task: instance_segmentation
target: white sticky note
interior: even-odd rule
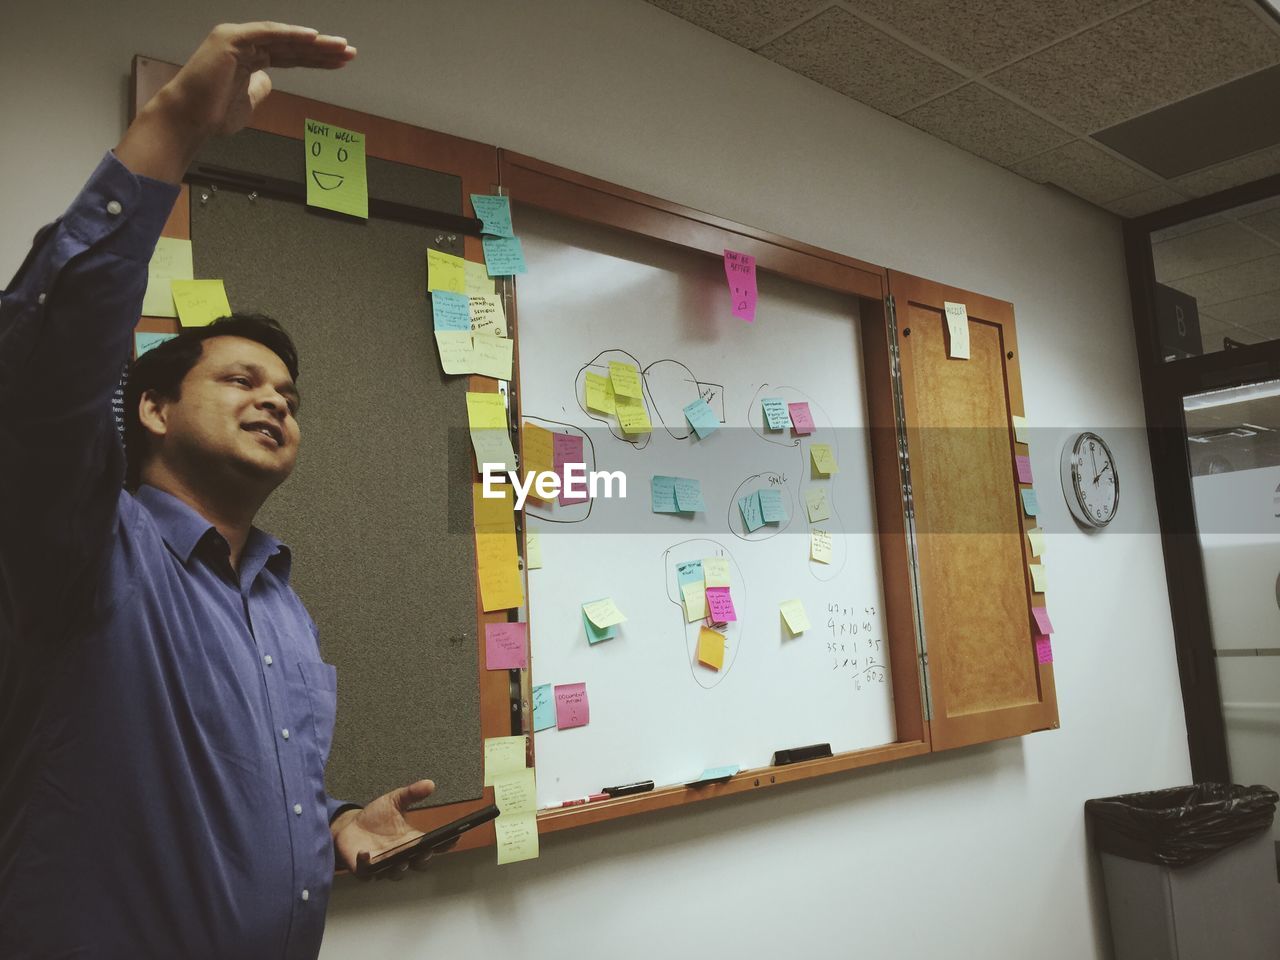
[[[1022,443],[1029,443],[1028,434],[1027,430],[1029,425],[1026,418],[1018,415],[1013,415],[1012,418],[1016,441]]]
[[[833,553],[832,536],[829,532],[818,529],[811,529],[811,559],[820,562],[830,564]]]
[[[966,306],[962,303],[957,303],[946,301],[944,305],[946,319],[949,331],[949,340],[948,357],[955,359],[970,359],[968,320]]]

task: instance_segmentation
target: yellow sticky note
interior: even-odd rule
[[[702,559],[702,567],[706,587],[731,587],[729,560],[724,557],[714,557]]]
[[[484,739],[484,786],[492,786],[497,779],[515,774],[526,769],[526,735]]]
[[[431,248],[427,249],[428,291],[439,290],[463,294],[466,288],[465,271],[465,262],[462,258]]]
[[[201,280],[171,280],[172,294],[179,318],[182,326],[205,326],[217,319],[231,315],[231,310],[222,279],[203,279]]]
[[[695,622],[706,618],[707,612],[705,589],[703,585],[688,582],[681,587],[687,622]]]
[[[643,396],[639,372],[635,365],[623,362],[610,361],[608,365],[611,379],[615,394],[619,399],[623,397],[642,400]]]
[[[512,489],[509,485],[500,485],[496,488],[502,495],[498,497],[483,497],[483,483],[473,483],[473,526],[476,531],[483,533],[515,533],[514,497]]]
[[[813,487],[806,491],[805,498],[809,521],[813,523],[829,519],[831,515],[826,489],[822,487]]]
[[[173,298],[171,280],[193,280],[192,242],[188,240],[166,237],[160,237],[148,266],[148,283],[142,307],[142,315],[153,317],[178,317]]]
[[[1033,557],[1038,557],[1043,553],[1044,547],[1044,542],[1043,531],[1039,527],[1028,529],[1026,534],[1030,544],[1031,552]]]
[[[794,599],[780,603],[780,612],[785,621],[790,632],[794,635],[799,634],[810,628],[811,624],[803,605],[801,599]]]
[[[588,409],[607,414],[613,414],[616,409],[615,395],[613,385],[610,379],[588,371],[585,376],[585,398]]]
[[[1047,575],[1043,563],[1029,564],[1033,587],[1034,592],[1041,593],[1045,593],[1047,582]]]
[[[1022,443],[1028,443],[1028,422],[1025,417],[1014,415],[1012,418],[1016,441]]]
[[[652,426],[644,401],[617,395],[615,385],[615,406],[620,425],[624,433],[633,435],[651,432]]]
[[[531,768],[526,768],[494,778],[492,785],[494,789],[494,801],[501,811],[501,816],[517,816],[521,814],[536,813],[536,794],[535,771]],[[513,739],[525,739],[521,737]]]
[[[493,335],[507,337],[507,323],[501,298],[493,294],[487,295],[468,295],[468,307],[472,333]]]
[[[512,374],[513,341],[504,337],[476,333],[473,337],[473,372],[500,380],[510,381]]]
[[[466,397],[469,425],[470,429],[506,428],[506,411],[502,395],[497,393],[466,392]]]
[[[815,443],[810,446],[811,459],[815,471],[824,476],[830,476],[839,470],[831,446],[824,443]]]
[[[524,472],[526,476],[531,472],[552,472],[554,468],[554,436],[551,431],[531,422],[525,422],[522,427]]]
[[[811,559],[824,563],[830,563],[833,555],[832,537],[829,532],[817,529],[811,529]]]
[[[333,125],[307,119],[304,130],[307,194],[307,205],[336,211],[364,219],[368,219],[368,198],[365,137],[363,133],[347,130]]]
[[[725,646],[725,636],[719,632],[705,626],[700,629],[697,648],[697,659],[700,664],[719,671],[723,665]]]
[[[514,525],[514,498],[510,486],[500,487],[503,496],[498,498],[483,497],[483,485],[476,482],[473,486],[473,512],[477,557],[477,578],[479,582],[483,610],[488,611],[507,609],[522,605],[524,600],[523,583],[519,566]]]
[[[583,609],[590,621],[598,628],[604,628],[625,622],[626,618],[610,597],[583,604]]]
[[[502,865],[537,858],[539,854],[539,840],[536,814],[525,814],[512,817],[500,816],[494,821],[495,825],[497,852],[497,864]]]
[[[475,296],[492,296],[497,292],[494,280],[488,276],[486,264],[469,261],[464,261],[464,292],[468,297]]]
[[[444,373],[454,375],[471,373],[473,365],[473,350],[472,335],[464,331],[435,331],[435,337],[442,369]]]
[[[531,570],[543,568],[543,561],[540,534],[532,531],[526,531],[526,569]]]
[[[970,346],[966,304],[946,301],[944,305],[944,312],[949,334],[948,343],[948,357],[955,359],[970,359]]]

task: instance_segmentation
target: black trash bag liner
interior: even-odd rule
[[[1193,785],[1085,801],[1085,811],[1094,826],[1096,848],[1127,859],[1178,868],[1196,864],[1239,842],[1271,827],[1278,798],[1277,792],[1263,785],[1244,786],[1232,784],[1203,783]]]

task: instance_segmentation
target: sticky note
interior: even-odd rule
[[[485,265],[468,260],[463,262],[464,288],[463,292],[469,297],[474,296],[490,296],[496,293],[495,281],[489,277]]]
[[[522,427],[523,472],[526,477],[530,472],[541,473],[556,472],[554,457],[554,434],[549,430],[527,420]]]
[[[511,220],[509,197],[500,195],[486,195],[470,194],[475,216],[482,220],[482,234],[500,237],[514,237]]]
[[[568,729],[586,725],[589,721],[589,703],[585,683],[555,685],[554,692],[558,729]]]
[[[618,625],[599,627],[592,623],[584,609],[582,615],[583,626],[590,646],[616,637],[620,634]]]
[[[503,817],[517,816],[521,814],[536,813],[536,793],[535,770],[531,768],[527,768],[508,774],[494,780],[494,800]]]
[[[680,562],[676,567],[677,580],[682,587],[687,584],[694,583],[704,586],[705,578],[702,560]],[[726,581],[723,585],[727,585],[727,570],[725,571]]]
[[[686,622],[692,623],[705,618],[707,614],[705,587],[699,583],[688,583],[682,585],[681,589],[686,618]]]
[[[812,433],[814,429],[814,422],[807,402],[788,403],[789,416],[794,430],[797,435],[807,435]]]
[[[527,570],[542,569],[543,563],[541,540],[541,535],[535,531],[526,531],[526,548],[525,561]]]
[[[735,765],[727,765],[707,768],[693,780],[687,782],[685,786],[693,786],[699,784],[727,780],[739,772],[741,766]]]
[[[523,583],[519,566],[514,525],[514,500],[510,486],[502,488],[503,497],[497,498],[484,498],[482,484],[476,483],[473,487],[473,507],[477,560],[477,573],[483,609],[487,612],[522,606],[524,600]]]
[[[305,165],[307,190],[306,205],[332,210],[363,219],[368,219],[368,199],[365,135],[333,125],[307,119],[304,128]]]
[[[1043,563],[1029,564],[1029,567],[1033,587],[1033,591],[1037,593],[1044,593],[1047,585],[1047,574]]]
[[[466,399],[469,427],[473,429],[500,428],[506,430],[506,410],[503,396],[499,393],[467,392]]]
[[[1031,552],[1033,557],[1038,557],[1043,553],[1044,545],[1043,531],[1039,527],[1028,530],[1026,534],[1030,544]]]
[[[555,726],[556,722],[551,683],[534,686],[532,691],[533,711],[533,728],[535,732]]]
[[[724,557],[714,557],[701,560],[702,573],[707,587],[730,587],[730,567],[728,558]]]
[[[471,374],[474,360],[472,336],[469,331],[435,331],[435,337],[442,369],[447,375]]]
[[[615,396],[615,411],[618,417],[620,426],[625,434],[635,435],[651,432],[652,425],[643,400],[619,396]]]
[[[787,406],[781,398],[772,397],[761,399],[768,429],[773,430],[785,430],[790,424],[790,417]]]
[[[1032,607],[1032,613],[1040,634],[1048,635],[1054,632],[1052,625],[1045,607]]]
[[[508,333],[506,319],[501,297],[494,294],[481,295],[467,294],[467,305],[471,332],[479,334],[487,334],[506,337]]]
[[[1038,664],[1048,664],[1053,662],[1053,656],[1050,636],[1039,635],[1035,637],[1035,646]]]
[[[1030,517],[1036,517],[1038,514],[1038,500],[1036,492],[1034,488],[1025,488],[1020,490],[1023,509],[1026,515]]]
[[[473,372],[500,380],[509,381],[512,377],[513,349],[514,341],[504,337],[476,333],[473,337]]]
[[[232,312],[222,279],[180,280],[174,279],[171,283],[172,294],[181,325],[186,327],[205,326],[218,319],[231,315]]]
[[[588,498],[585,488],[586,484],[575,479],[574,488],[575,492],[571,494],[567,489],[569,485],[566,479],[566,466],[572,464],[585,466],[583,454],[583,437],[578,434],[568,434],[554,433],[553,438],[553,469],[561,477],[562,487],[558,498],[561,506],[586,502]],[[575,476],[580,476],[576,470]]]
[[[171,280],[190,280],[194,278],[192,254],[192,244],[190,240],[167,237],[160,237],[148,266],[148,282],[141,312],[142,316],[159,317],[178,317],[173,298]]]
[[[1017,455],[1015,459],[1017,470],[1018,482],[1029,484],[1033,482],[1031,465],[1029,456],[1023,455]]]
[[[758,296],[756,273],[756,261],[754,256],[724,249],[724,266],[730,292],[732,313],[747,322],[754,322]]]
[[[615,413],[616,407],[614,390],[611,379],[592,372],[588,370],[585,375],[585,398],[587,409],[606,414]]]
[[[698,663],[715,670],[720,670],[723,665],[725,649],[725,636],[720,632],[704,626],[700,630],[697,644],[696,657]]]
[[[494,670],[524,669],[528,667],[527,632],[527,623],[489,623],[485,625],[486,645],[486,669]]]
[[[162,343],[175,338],[178,334],[168,333],[157,333],[139,332],[134,335],[136,357],[140,357]]]
[[[811,523],[829,519],[831,515],[826,489],[822,487],[811,487],[805,494],[806,506],[809,520]]]
[[[623,362],[610,361],[608,365],[610,378],[616,397],[625,398],[643,399],[642,388],[639,371],[635,365]]]
[[[677,507],[680,512],[705,512],[706,508],[702,493],[701,483],[698,479],[676,477],[674,481],[675,485],[675,498]]]
[[[829,444],[813,443],[810,447],[810,452],[812,464],[815,471],[822,476],[830,476],[838,471],[838,466],[832,449]]]
[[[508,737],[486,738],[483,745],[484,757],[484,786],[492,786],[497,779],[526,769],[526,735],[517,735]]]
[[[469,431],[475,457],[477,472],[483,474],[487,465],[499,465],[504,472],[514,470],[516,465],[515,455],[508,432],[504,429],[489,428]]]
[[[495,827],[497,862],[499,866],[531,859],[536,859],[539,855],[539,838],[536,814],[525,814],[512,817],[500,816],[494,821]]]
[[[511,276],[527,272],[521,241],[514,237],[487,237],[482,237],[482,245],[487,269],[490,277]]]
[[[781,523],[786,521],[787,517],[781,491],[773,488],[758,491],[759,502],[762,518],[765,523]]]
[[[811,529],[811,544],[810,555],[812,560],[829,564],[833,555],[833,546],[832,537],[829,532],[818,529]]]
[[[431,295],[433,324],[435,331],[471,331],[471,325],[468,299],[465,295],[443,290],[432,290]]]
[[[427,270],[427,292],[443,291],[465,296],[465,261],[460,257],[429,247],[426,252]]]
[[[609,597],[583,604],[583,609],[590,621],[597,627],[604,628],[616,625],[625,622],[626,618],[617,607],[615,601]]]
[[[674,513],[679,512],[676,500],[674,477],[654,475],[651,480],[651,500],[653,513]]]
[[[736,613],[728,587],[707,587],[705,591],[710,620],[715,623],[725,623],[737,620]]]
[[[1028,424],[1027,418],[1013,414],[1012,418],[1016,442],[1029,443]]]
[[[811,624],[801,599],[793,599],[780,603],[780,612],[791,634],[796,635],[810,629]]]
[[[970,355],[967,311],[964,304],[946,301],[944,305],[944,310],[949,333],[948,344],[948,357],[955,359],[969,359]]]
[[[682,408],[686,418],[700,439],[704,438],[719,429],[720,424],[719,420],[705,399],[700,398]]]
[[[748,532],[754,532],[765,524],[759,492],[759,490],[739,498],[738,504],[744,525]]]

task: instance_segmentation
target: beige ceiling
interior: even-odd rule
[[[1136,216],[1280,171],[1280,143],[1167,180],[1091,136],[1117,124],[1280,64],[1280,23],[1258,6],[1263,0],[791,0],[647,0],[649,2],[813,80],[1037,182],[1053,184],[1120,215]]]

